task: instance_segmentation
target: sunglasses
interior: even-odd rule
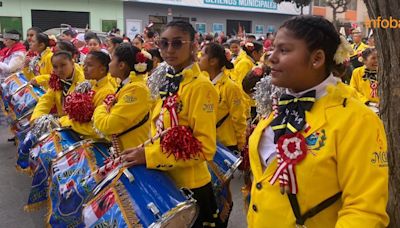
[[[179,40],[175,40],[169,41],[165,39],[160,39],[162,40],[159,40],[155,43],[157,44],[159,48],[163,50],[168,49],[168,48],[170,44],[172,48],[176,49],[180,49],[183,45],[184,44],[193,42],[191,41]]]

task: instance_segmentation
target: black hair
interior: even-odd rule
[[[72,61],[73,59],[73,58],[70,52],[61,50],[62,51],[59,51],[53,54],[51,58],[51,61],[53,61],[54,57],[59,56],[63,56]]]
[[[134,65],[138,63],[136,59],[136,55],[142,51],[138,48],[128,43],[123,43],[117,47],[114,52],[114,56],[116,56],[117,57],[119,62],[124,62],[129,66],[130,70],[130,71],[134,71],[135,73],[142,74],[150,71],[153,67],[153,63],[152,59],[148,59],[146,60],[147,68],[145,72],[140,72],[136,71]]]
[[[134,38],[134,39],[138,39],[143,45],[144,41],[144,40],[140,34],[137,34]]]
[[[204,49],[209,58],[214,58],[218,59],[219,65],[220,68],[225,67],[228,69],[233,69],[234,65],[227,59],[225,49],[220,45],[216,43],[208,43],[210,44],[206,44],[205,49]]]
[[[16,30],[10,30],[5,33],[7,33],[17,35],[19,36],[19,39],[10,39],[16,41],[17,41],[21,40],[22,36],[21,33],[20,33]]]
[[[75,38],[77,34],[76,30],[75,32],[71,27],[70,29],[68,29],[64,31],[63,32],[64,35],[67,35],[73,37],[71,38]]]
[[[123,38],[119,37],[114,37],[110,38],[111,43],[115,44],[119,44],[123,43]]]
[[[245,44],[242,48],[247,54],[248,56],[252,57],[253,50],[254,51],[259,51],[263,50],[263,46],[260,42],[254,41],[252,42],[247,42],[247,44]],[[250,45],[251,44],[253,45]]]
[[[230,40],[229,41],[229,45],[236,44],[240,45],[240,40],[236,39],[232,39]]]
[[[58,48],[61,49],[57,51],[66,51],[70,53],[71,53],[72,56],[79,54],[78,50],[76,48],[71,41],[64,40],[62,41],[57,42]]]
[[[214,40],[214,36],[209,34],[207,35],[206,35],[204,39],[206,40],[204,41],[208,41],[213,42]]]
[[[229,44],[225,42],[226,43],[222,43],[222,46],[225,48],[229,49],[230,47],[230,45]]]
[[[324,51],[325,55],[326,74],[328,75],[336,65],[334,62],[334,56],[338,47],[340,43],[340,37],[333,24],[329,21],[323,17],[319,16],[301,15],[303,16],[296,16],[284,22],[280,29],[285,28],[291,32],[295,38],[304,40],[310,52],[320,49]]]
[[[39,44],[42,43],[45,45],[45,49],[46,48],[50,46],[50,40],[48,35],[44,33],[37,33],[36,36],[36,38]]]
[[[366,49],[362,52],[362,57],[364,61],[372,54],[377,50],[374,48],[368,48]]]
[[[88,54],[88,56],[91,55],[97,60],[105,67],[107,72],[109,71],[109,64],[111,61],[110,56],[107,54],[101,51],[90,51]]]
[[[87,31],[84,36],[85,43],[86,42],[87,42],[91,39],[97,37],[96,33],[95,33],[91,31]]]
[[[87,41],[93,40],[91,39],[96,40],[101,46],[102,43],[98,36],[96,35],[92,37]]]
[[[159,61],[162,62],[164,61],[163,58],[162,58],[158,48],[152,48],[154,49],[150,49],[148,52],[153,56],[151,57],[155,57],[161,60]]]
[[[35,31],[37,33],[41,33],[42,31],[43,30],[38,27],[32,27],[27,30],[28,31]]]
[[[176,20],[168,23],[165,27],[165,29],[169,28],[170,27],[175,27],[182,31],[183,32],[188,33],[190,37],[190,41],[194,41],[194,39],[196,32],[192,25],[188,22],[180,20]]]
[[[255,40],[256,38],[256,36],[254,35],[246,35],[246,38],[249,39],[250,38]]]
[[[148,31],[146,35],[147,35],[148,38],[154,38],[155,34],[153,31]]]

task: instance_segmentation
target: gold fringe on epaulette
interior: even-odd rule
[[[17,165],[15,167],[18,172],[29,175],[29,176],[33,176],[33,173],[30,167],[24,169]]]
[[[142,226],[135,212],[131,201],[128,193],[123,185],[124,184],[119,181],[115,184],[115,188],[117,196],[116,198],[117,202],[121,207],[121,211],[124,217],[128,223],[128,226],[134,228],[141,228]]]

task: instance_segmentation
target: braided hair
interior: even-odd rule
[[[206,44],[204,51],[208,56],[210,58],[214,58],[218,59],[219,66],[220,68],[224,67],[227,69],[233,69],[234,65],[227,59],[226,54],[224,47],[216,43],[208,43],[210,44]]]

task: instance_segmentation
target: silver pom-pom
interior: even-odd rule
[[[265,117],[269,115],[272,112],[273,98],[278,98],[284,93],[284,89],[273,85],[271,81],[271,77],[269,76],[265,76],[256,84],[254,94],[253,92],[253,97],[256,101],[256,108],[257,112],[260,116]]]
[[[92,85],[89,80],[86,80],[78,84],[75,88],[75,92],[81,93],[85,93],[89,92],[92,88]]]
[[[52,115],[46,114],[48,115],[43,115],[34,121],[34,124],[32,129],[32,133],[37,136],[41,136],[52,131],[52,130],[60,127],[60,125],[57,119]]]
[[[159,90],[162,84],[165,83],[165,76],[167,72],[167,70],[169,66],[166,62],[164,62],[160,64],[148,78],[147,82],[147,86],[149,87],[152,99],[155,100],[159,97]]]

